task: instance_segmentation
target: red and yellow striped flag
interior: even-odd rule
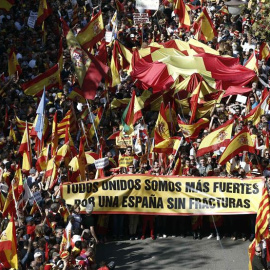
[[[1,0],[0,3],[0,10],[10,11],[10,10],[13,6],[15,4],[15,0]]]
[[[175,154],[178,150],[180,146],[181,142],[181,137],[171,137],[171,138],[164,140],[161,142],[155,145],[153,152],[161,153],[165,153],[169,155],[171,154]]]
[[[11,124],[10,128],[9,137],[11,137],[15,145],[16,144],[17,144],[18,141],[17,140],[16,135],[12,126]]]
[[[257,213],[255,228],[255,237],[252,243],[250,244],[248,252],[249,254],[249,269],[252,270],[251,263],[255,254],[255,249],[256,245],[260,244],[260,242],[264,239],[268,239],[270,235],[269,234],[269,227],[270,209],[270,205],[268,192],[267,187],[264,187],[262,192],[262,196]]]
[[[60,123],[58,123],[57,131],[58,133],[58,139],[64,138],[65,137],[66,129],[67,127],[71,134],[76,132],[76,121],[72,111],[72,109],[70,109],[66,114],[65,116]]]
[[[23,157],[22,169],[24,172],[28,172],[31,169],[32,165],[32,152],[29,135],[29,129],[28,124],[26,121],[26,125],[19,150],[19,152]]]
[[[154,136],[155,144],[157,144],[166,139],[169,139],[170,137],[169,126],[167,121],[165,111],[164,104],[162,101],[159,114],[155,125],[154,132]]]
[[[259,56],[259,60],[265,59],[266,62],[269,59],[270,55],[270,50],[268,44],[266,42],[262,42],[260,47]]]
[[[49,145],[48,145],[44,147],[43,148],[40,153],[36,163],[36,167],[37,171],[44,171],[46,170],[49,156]]]
[[[184,27],[188,29],[189,29],[191,24],[190,22],[190,18],[187,9],[183,0],[175,0],[174,3],[174,13],[178,15],[179,19],[179,22],[180,26]]]
[[[76,3],[73,7],[72,21],[71,25],[72,27],[76,26],[76,23],[77,25],[79,21],[78,17],[78,14],[79,10],[78,3]]]
[[[217,37],[217,32],[207,11],[206,7],[203,7],[203,9],[201,13],[195,22],[194,21],[193,27],[195,31],[195,39],[200,40],[207,41],[205,42],[212,41],[213,37]]]
[[[10,76],[17,73],[18,75],[19,76],[22,72],[22,70],[16,57],[15,50],[13,47],[10,51],[8,61],[8,72],[9,76]]]
[[[29,95],[36,96],[41,95],[44,89],[48,90],[52,88],[53,87],[59,87],[59,85],[61,85],[60,73],[60,69],[58,68],[58,64],[57,64],[51,68],[43,73],[34,78],[34,79],[23,84],[21,86],[24,92],[24,94]]]
[[[105,34],[105,30],[101,11],[94,16],[91,20],[79,33],[76,37],[81,46],[85,49],[90,49],[98,42],[103,38]]]
[[[207,118],[203,118],[193,124],[188,124],[183,122],[182,120],[178,119],[178,124],[180,128],[180,130],[183,134],[185,138],[188,138],[193,139],[197,138],[201,130],[207,128],[209,125],[209,121]]]
[[[52,15],[52,10],[48,5],[46,0],[40,0],[38,12],[38,16],[36,22],[37,25],[40,25],[51,13]]]
[[[16,115],[16,125],[19,132],[21,136],[23,136],[26,126],[26,122],[22,120],[20,120]],[[29,130],[31,130],[33,125],[33,123],[28,122],[27,125],[28,123]]]
[[[16,230],[15,226],[14,217],[12,216],[5,230],[2,234],[0,240],[0,260],[4,266],[4,267],[9,269],[13,268],[15,269],[19,269],[18,265],[17,246]]]
[[[219,164],[224,165],[228,161],[234,157],[241,152],[246,151],[247,151],[251,153],[255,153],[255,148],[254,143],[251,137],[247,128],[245,128],[237,134],[231,141],[227,146],[220,158],[218,162]]]
[[[255,74],[258,74],[258,61],[256,57],[255,52],[254,52],[249,58],[247,62],[246,62],[244,66],[249,69],[252,70],[253,70],[257,73]]]
[[[222,125],[211,132],[203,139],[200,145],[196,154],[197,156],[201,156],[207,153],[212,152],[220,148],[221,147],[227,146],[230,141],[231,138],[234,121],[234,119],[231,119],[226,122]]]

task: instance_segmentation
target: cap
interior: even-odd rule
[[[135,34],[131,34],[130,36],[131,38],[136,36],[133,35]]]
[[[261,174],[258,169],[253,169],[251,172],[251,174],[260,175],[261,175]]]
[[[41,252],[37,252],[34,254],[34,258],[37,258],[43,255],[42,254]]]

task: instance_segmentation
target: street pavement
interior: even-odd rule
[[[248,269],[248,251],[249,241],[238,240],[234,241],[229,238],[222,239],[218,241],[214,238],[210,239],[204,238],[201,240],[195,240],[190,236],[185,238],[175,237],[161,238],[154,240],[148,238],[144,240],[127,241],[115,241],[104,244],[99,244],[97,248],[97,262],[99,263],[103,260],[107,262],[115,261],[116,265],[116,269],[142,270],[155,269],[159,269],[174,270],[179,269],[184,270],[193,269],[216,270],[244,270]]]

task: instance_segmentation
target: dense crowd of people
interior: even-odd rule
[[[1,226],[0,231],[3,235],[12,215],[14,219],[16,230],[19,269],[109,269],[108,262],[96,263],[96,246],[111,240],[136,239],[144,240],[148,235],[154,240],[162,237],[175,236],[185,237],[191,235],[194,239],[230,237],[233,241],[239,239],[252,241],[255,236],[255,215],[207,216],[172,216],[91,214],[95,210],[90,204],[85,213],[80,213],[80,205],[67,205],[61,197],[60,185],[74,180],[68,164],[63,160],[59,166],[56,181],[49,187],[46,181],[46,169],[41,169],[38,162],[40,151],[36,149],[35,136],[29,136],[32,150],[32,168],[22,174],[24,191],[19,195],[18,200],[6,214],[7,202],[14,200],[12,192],[13,179],[22,163],[22,157],[19,150],[23,134],[20,130],[22,123],[34,123],[40,97],[25,95],[21,85],[33,79],[57,63],[60,39],[62,34],[59,12],[69,25],[76,36],[90,21],[92,14],[102,11],[104,25],[107,31],[113,31],[112,18],[120,5],[121,11],[117,13],[117,31],[114,36],[122,45],[131,50],[145,48],[154,42],[162,44],[171,40],[187,41],[195,37],[193,26],[188,29],[179,25],[179,18],[174,12],[174,2],[164,0],[157,11],[148,11],[150,22],[138,25],[133,24],[133,14],[137,11],[135,1],[112,1],[53,0],[47,1],[53,12],[45,21],[46,31],[40,26],[30,27],[28,21],[31,12],[38,12],[38,1],[16,1],[10,11],[0,10],[0,72],[1,76],[0,89],[0,138]],[[76,120],[71,135],[74,151],[79,152],[80,136],[91,127],[91,117],[96,117],[98,108],[105,107],[100,122],[90,138],[86,135],[85,151],[96,153],[100,156],[109,158],[110,164],[101,172],[104,177],[121,174],[172,175],[202,177],[208,176],[244,178],[262,176],[268,178],[270,174],[269,153],[269,108],[260,118],[259,123],[254,124],[253,120],[245,121],[244,117],[261,102],[264,92],[269,90],[269,73],[270,67],[268,59],[260,57],[260,47],[263,42],[269,42],[262,36],[256,35],[253,25],[259,18],[263,3],[259,3],[256,11],[249,9],[247,3],[238,16],[226,12],[224,1],[186,1],[192,25],[205,6],[218,35],[209,42],[203,42],[223,55],[238,58],[241,65],[245,65],[254,52],[258,60],[258,76],[247,86],[252,90],[244,95],[248,98],[243,103],[236,101],[236,95],[221,99],[204,117],[209,118],[209,127],[201,131],[195,139],[188,140],[184,139],[173,160],[161,154],[151,153],[151,136],[159,113],[160,103],[153,109],[150,104],[142,110],[143,118],[134,124],[135,133],[139,130],[143,131],[143,144],[139,153],[134,145],[119,149],[110,136],[119,130],[123,113],[134,91],[137,97],[160,97],[162,93],[153,93],[151,88],[144,90],[141,85],[130,76],[127,68],[120,69],[120,84],[110,88],[104,79],[100,83],[94,100],[89,100],[90,106],[78,97],[73,96],[74,89],[78,87],[77,79],[65,38],[63,39],[64,55],[63,69],[61,73],[62,87],[46,90],[46,104],[45,113],[48,120],[48,144],[56,111],[58,124],[71,108]],[[256,154],[240,153],[231,160],[229,166],[219,164],[218,160],[225,148],[221,148],[198,158],[196,153],[202,140],[215,129],[236,116],[233,128],[233,136],[247,127],[256,145]],[[15,48],[17,59],[22,70],[20,76],[8,74],[8,61],[11,48]],[[85,178],[80,181],[90,181],[101,176],[93,164],[87,164],[85,172]],[[68,250],[63,250],[61,246],[65,229],[70,220],[72,236]],[[125,168],[118,166],[118,158],[120,154],[128,156],[135,155],[134,163]],[[170,136],[185,137],[174,118],[170,125]],[[41,197],[39,201],[23,200],[27,189],[32,193],[39,193]],[[178,102],[176,106],[176,115],[181,115],[182,120],[188,121],[190,114],[184,112]],[[109,41],[106,45],[107,53],[107,65],[110,66],[113,45]],[[73,24],[74,17],[72,13],[76,4],[78,9],[77,23]],[[1,261],[0,269],[8,269],[7,264]],[[66,137],[62,137],[59,141],[59,146],[64,145]],[[181,170],[174,172],[178,160]],[[98,44],[92,49],[97,56]]]

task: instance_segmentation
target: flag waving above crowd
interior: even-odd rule
[[[219,233],[227,230],[234,241],[240,235],[253,241],[249,251],[251,265],[257,257],[253,251],[261,246],[270,254],[266,221],[269,217],[269,182],[263,180],[270,177],[269,141],[270,133],[270,60],[269,35],[266,30],[256,31],[260,20],[267,17],[269,9],[263,2],[255,4],[251,1],[241,15],[232,15],[230,7],[219,1],[192,1],[180,0],[156,2],[144,1],[102,1],[95,7],[95,1],[60,1],[40,0],[30,4],[24,1],[1,0],[0,5],[0,79],[0,211],[2,215],[0,230],[0,268],[29,269],[34,261],[36,267],[53,270],[58,261],[66,269],[76,269],[71,256],[82,269],[96,269],[94,247],[100,240],[105,242],[107,236],[120,239],[125,231],[123,226],[130,222],[128,232],[133,241],[141,231],[140,239],[145,240],[147,223],[150,227],[150,238],[155,239],[155,218],[161,224],[172,221],[165,226],[175,231],[171,235],[192,233],[194,239],[201,239],[203,231],[220,239]],[[178,226],[176,215],[182,215],[184,221]],[[166,235],[159,226],[156,230],[159,235]],[[245,231],[238,225],[245,222]],[[93,225],[97,223],[98,238]],[[172,219],[162,219],[166,215],[171,215]],[[229,225],[234,223],[235,233]],[[34,241],[39,246],[33,250]],[[92,211],[96,215],[93,223]],[[228,221],[221,216],[228,215]],[[131,213],[130,219],[123,221]]]

